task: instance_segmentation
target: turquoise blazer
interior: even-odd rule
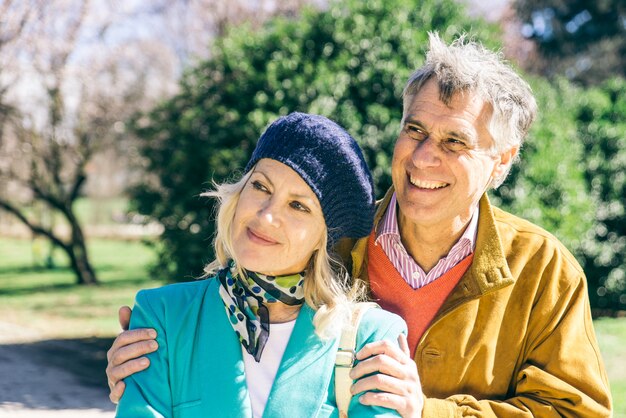
[[[246,380],[241,346],[230,323],[219,295],[219,281],[213,279],[170,285],[161,288],[139,291],[130,323],[130,329],[150,327],[156,329],[159,349],[147,356],[151,362],[150,367],[125,379],[126,388],[117,409],[116,417],[205,417],[252,418],[252,413]],[[334,391],[334,363],[338,340],[322,340],[315,335],[312,320],[315,312],[304,304],[299,314],[270,392],[263,417],[338,417]],[[357,335],[357,349],[369,342],[384,339],[397,343],[398,334],[406,332],[406,324],[399,316],[379,309],[369,309],[363,318]],[[352,399],[349,409],[349,417],[398,416],[395,411],[385,408],[361,405],[356,394]]]

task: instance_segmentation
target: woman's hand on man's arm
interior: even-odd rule
[[[353,368],[350,377],[356,381],[352,387],[352,394],[365,392],[359,399],[361,403],[368,405],[375,405],[395,409],[403,418],[417,418],[421,417],[424,401],[416,365],[411,357],[405,334],[400,334],[398,341],[399,347],[386,340],[382,340],[367,344],[357,353],[357,359],[361,361]]]

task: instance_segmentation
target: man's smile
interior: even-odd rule
[[[415,186],[421,189],[429,189],[434,190],[443,188],[449,185],[448,183],[438,181],[424,180],[416,178],[410,175],[408,175],[410,183]]]

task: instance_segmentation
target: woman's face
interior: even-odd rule
[[[248,270],[273,276],[297,273],[305,270],[314,251],[320,248],[322,238],[326,232],[326,227],[319,201],[311,189],[297,173],[287,166],[275,160],[261,159],[256,165],[240,196],[234,215],[231,237],[235,256],[240,266]]]

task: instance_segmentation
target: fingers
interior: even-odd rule
[[[117,404],[118,404],[124,391],[125,387],[125,382],[121,381],[119,382],[113,386],[109,383],[110,391],[109,397],[112,403]]]
[[[111,396],[114,396],[113,389],[117,386],[118,382],[132,374],[145,369],[149,366],[149,360],[145,357],[141,356],[158,350],[158,343],[152,338],[156,338],[156,332],[152,329],[137,329],[122,332],[115,340],[112,346],[107,353],[108,364],[106,370],[109,386],[111,390]],[[121,390],[123,393],[123,386]]]
[[[424,400],[415,363],[412,365],[402,365],[407,370],[402,377],[396,377],[380,373],[365,377],[356,381],[351,388],[351,394],[363,393],[358,399],[362,404],[379,406],[394,409],[403,417],[421,417],[421,412],[423,408]]]
[[[138,329],[127,331],[132,311],[129,307],[124,306],[119,309],[118,314],[120,325],[125,330],[114,341],[111,347],[107,352],[107,358],[108,362],[106,370],[107,379],[110,391],[109,397],[112,402],[117,404],[123,393],[125,388],[125,383],[121,380],[132,374],[138,372],[147,368],[150,363],[148,358],[140,356],[156,351],[159,347],[155,340],[157,336],[155,329]]]
[[[118,317],[120,325],[123,331],[128,330],[129,326],[130,318],[132,311],[128,306],[121,306],[118,312]]]
[[[398,344],[401,350],[405,355],[410,357],[410,351],[407,338],[406,335],[401,333],[398,337]]]
[[[352,385],[351,390],[352,395],[373,390],[400,395],[405,395],[409,386],[400,379],[383,374],[376,374],[358,380]]]
[[[400,411],[406,409],[406,405],[407,403],[405,398],[401,396],[389,393],[379,392],[368,392],[359,397],[359,403],[366,405],[372,405],[384,407]]]
[[[115,342],[107,354],[109,365],[115,367],[149,353],[156,351],[158,348],[158,343],[154,340],[140,340],[142,341],[133,342],[126,345],[118,346],[117,347]],[[130,331],[125,331],[125,333],[132,332]],[[121,333],[118,339],[123,335]]]
[[[356,357],[361,360],[351,371],[350,376],[355,381],[366,375],[374,373],[381,373],[401,379],[405,379],[411,376],[412,370],[416,368],[415,364],[409,355],[389,341],[379,341],[365,345],[358,353]]]
[[[376,355],[360,362],[350,371],[350,376],[353,380],[357,380],[374,373],[381,373],[399,378],[403,378],[405,374],[404,369],[404,365],[391,357],[384,355]]]
[[[378,341],[366,344],[356,355],[357,360],[362,360],[375,355],[384,354],[396,359],[397,360],[404,360],[406,356],[402,350],[392,342],[385,340]]]
[[[136,357],[156,350],[156,348],[152,349],[151,345],[145,345],[134,346],[135,343],[143,342],[147,342],[156,338],[156,332],[154,329],[143,328],[127,331],[123,331],[114,341],[107,353],[107,358],[109,362],[111,361],[113,356],[121,349],[132,344],[134,351],[124,351],[131,356],[122,361],[122,362],[130,358]],[[141,351],[141,347],[145,347],[145,350]],[[136,353],[135,356],[131,354]]]
[[[423,396],[420,395],[414,398],[387,393],[382,393],[368,392],[359,397],[359,402],[365,405],[374,405],[396,410],[403,418],[419,418],[422,416],[423,402]]]
[[[356,381],[351,388],[351,394],[363,393],[359,398],[362,404],[379,406],[394,409],[404,417],[420,417],[423,406],[423,396],[416,364],[410,356],[410,349],[405,335],[400,334],[397,347],[393,342],[383,340],[365,345],[357,354],[357,359],[362,360],[350,371],[350,377]]]
[[[149,359],[145,357],[141,357],[123,363],[117,366],[112,366],[109,362],[109,366],[106,368],[106,372],[109,386],[111,390],[123,379],[148,367],[150,363]],[[123,393],[123,388],[121,390]]]

